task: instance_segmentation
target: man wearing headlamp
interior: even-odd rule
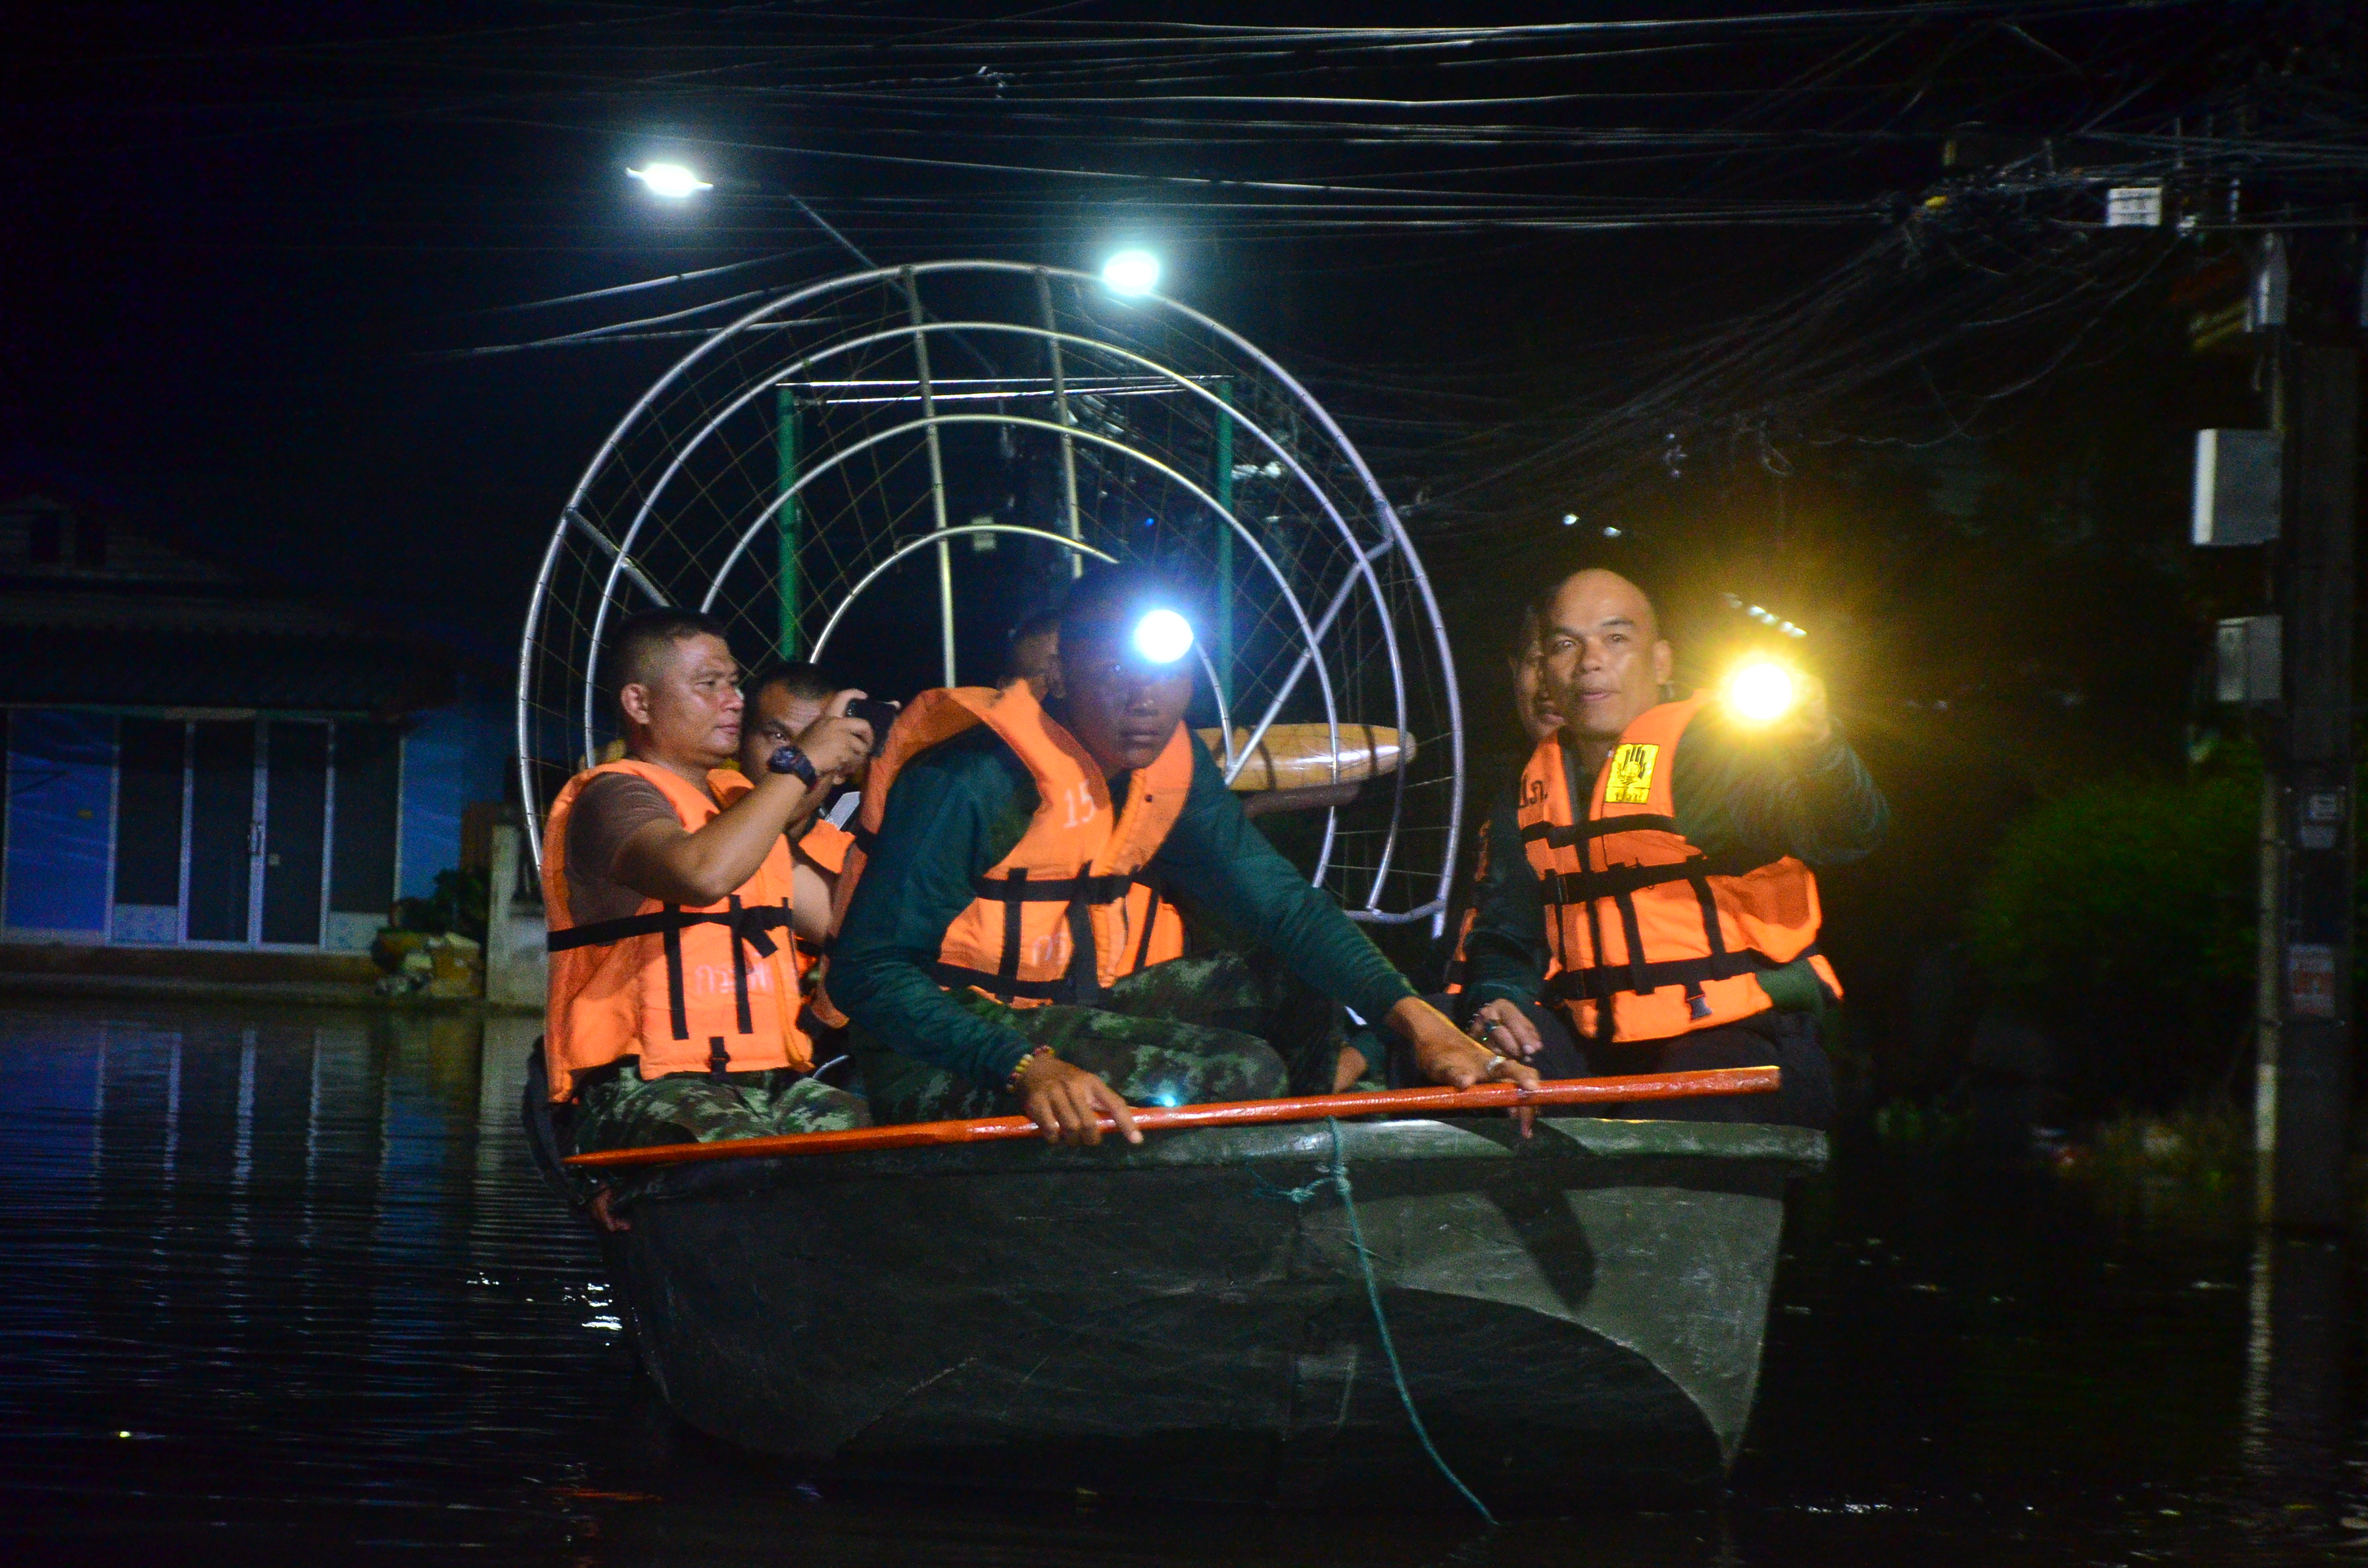
[[[1813,866],[1853,862],[1874,848],[1888,826],[1888,803],[1829,719],[1823,686],[1809,676],[1760,671],[1729,697],[1664,700],[1675,663],[1648,597],[1624,576],[1592,569],[1569,576],[1540,602],[1543,678],[1564,724],[1537,745],[1515,789],[1486,823],[1480,908],[1461,950],[1475,1034],[1560,1077],[1765,1064],[1782,1065],[1786,1084],[1773,1109],[1751,1096],[1672,1102],[1663,1115],[1826,1125],[1832,1114],[1831,1074],[1816,1030],[1816,1014],[1839,996],[1839,982],[1818,949],[1819,904]]]
[[[1344,1046],[1336,1021],[1340,1004],[1395,1032],[1415,1074],[1431,1082],[1537,1081],[1534,1068],[1477,1044],[1424,1002],[1354,925],[1250,825],[1210,755],[1181,723],[1193,691],[1192,628],[1178,594],[1147,574],[1095,567],[1074,585],[1059,626],[1057,693],[1040,701],[1030,683],[926,692],[905,710],[866,785],[859,844],[840,881],[842,916],[826,979],[826,1004],[850,1019],[875,1119],[884,1123],[1024,1111],[1053,1140],[1098,1143],[1102,1116],[1138,1142],[1127,1106],[1261,1098],[1348,1088],[1366,1066],[1366,1051]],[[1187,958],[1152,949],[1161,925],[1137,917],[1133,890],[1144,879],[1220,914],[1256,950]]]

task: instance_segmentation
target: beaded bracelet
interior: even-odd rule
[[[1006,1085],[1006,1093],[1017,1092],[1020,1077],[1039,1057],[1050,1056],[1053,1054],[1053,1047],[1041,1045],[1034,1048],[1020,1059],[1010,1074]]]

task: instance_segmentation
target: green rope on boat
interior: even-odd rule
[[[1317,1166],[1317,1181],[1289,1190],[1271,1186],[1252,1167],[1251,1174],[1265,1196],[1304,1206],[1328,1187],[1338,1194],[1349,1223],[1351,1245],[1359,1262],[1380,1343],[1410,1425],[1424,1451],[1438,1471],[1488,1525],[1497,1524],[1494,1515],[1452,1468],[1432,1441],[1411,1394],[1383,1305],[1370,1252],[1363,1240],[1358,1209],[1354,1199],[1338,1119],[1326,1119],[1332,1147],[1332,1164]]]

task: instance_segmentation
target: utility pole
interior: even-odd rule
[[[2283,623],[2284,730],[2280,781],[2284,867],[2280,926],[2283,1019],[2277,1048],[2271,1218],[2284,1227],[2335,1228],[2343,1224],[2351,1120],[2354,915],[2353,683],[2360,274],[2356,237],[2350,230],[2318,229],[2286,235],[2292,281],[2281,330],[2273,324],[2277,420],[2284,448],[2278,600]]]

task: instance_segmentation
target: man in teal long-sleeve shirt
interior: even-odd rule
[[[1003,696],[1016,720],[975,724],[907,758],[893,773],[865,864],[833,948],[828,998],[850,1018],[876,1120],[894,1121],[1024,1110],[1053,1138],[1098,1142],[1104,1116],[1136,1138],[1126,1106],[1328,1092],[1356,1079],[1364,1055],[1338,1045],[1336,1003],[1397,1032],[1422,1078],[1463,1085],[1491,1077],[1534,1083],[1535,1071],[1480,1046],[1427,1005],[1321,889],[1315,888],[1250,825],[1208,753],[1180,725],[1193,688],[1184,646],[1134,636],[1149,616],[1164,615],[1171,633],[1183,626],[1171,591],[1140,574],[1100,570],[1079,581],[1061,620],[1060,693],[1038,714],[1024,690]],[[1032,838],[1074,843],[1078,821],[1095,822],[1102,801],[1043,799],[1039,770],[1065,756],[1106,782],[1108,812],[1123,831],[1133,791],[1184,782],[1184,797],[1147,858],[1126,871],[1220,915],[1258,949],[1120,969],[1114,983],[1095,984],[1095,958],[1110,970],[1109,930],[1084,919],[1086,902],[1123,909],[1120,889],[1078,877],[1067,918],[1040,913],[1030,930],[1085,935],[1066,970],[1072,990],[1023,978],[1019,941],[996,935],[1006,916],[1016,935],[1035,885],[990,877]],[[1011,1006],[987,994],[999,982],[960,940],[978,933],[1006,961],[1000,990],[1042,1006]],[[1032,765],[1010,736],[1042,737]]]

